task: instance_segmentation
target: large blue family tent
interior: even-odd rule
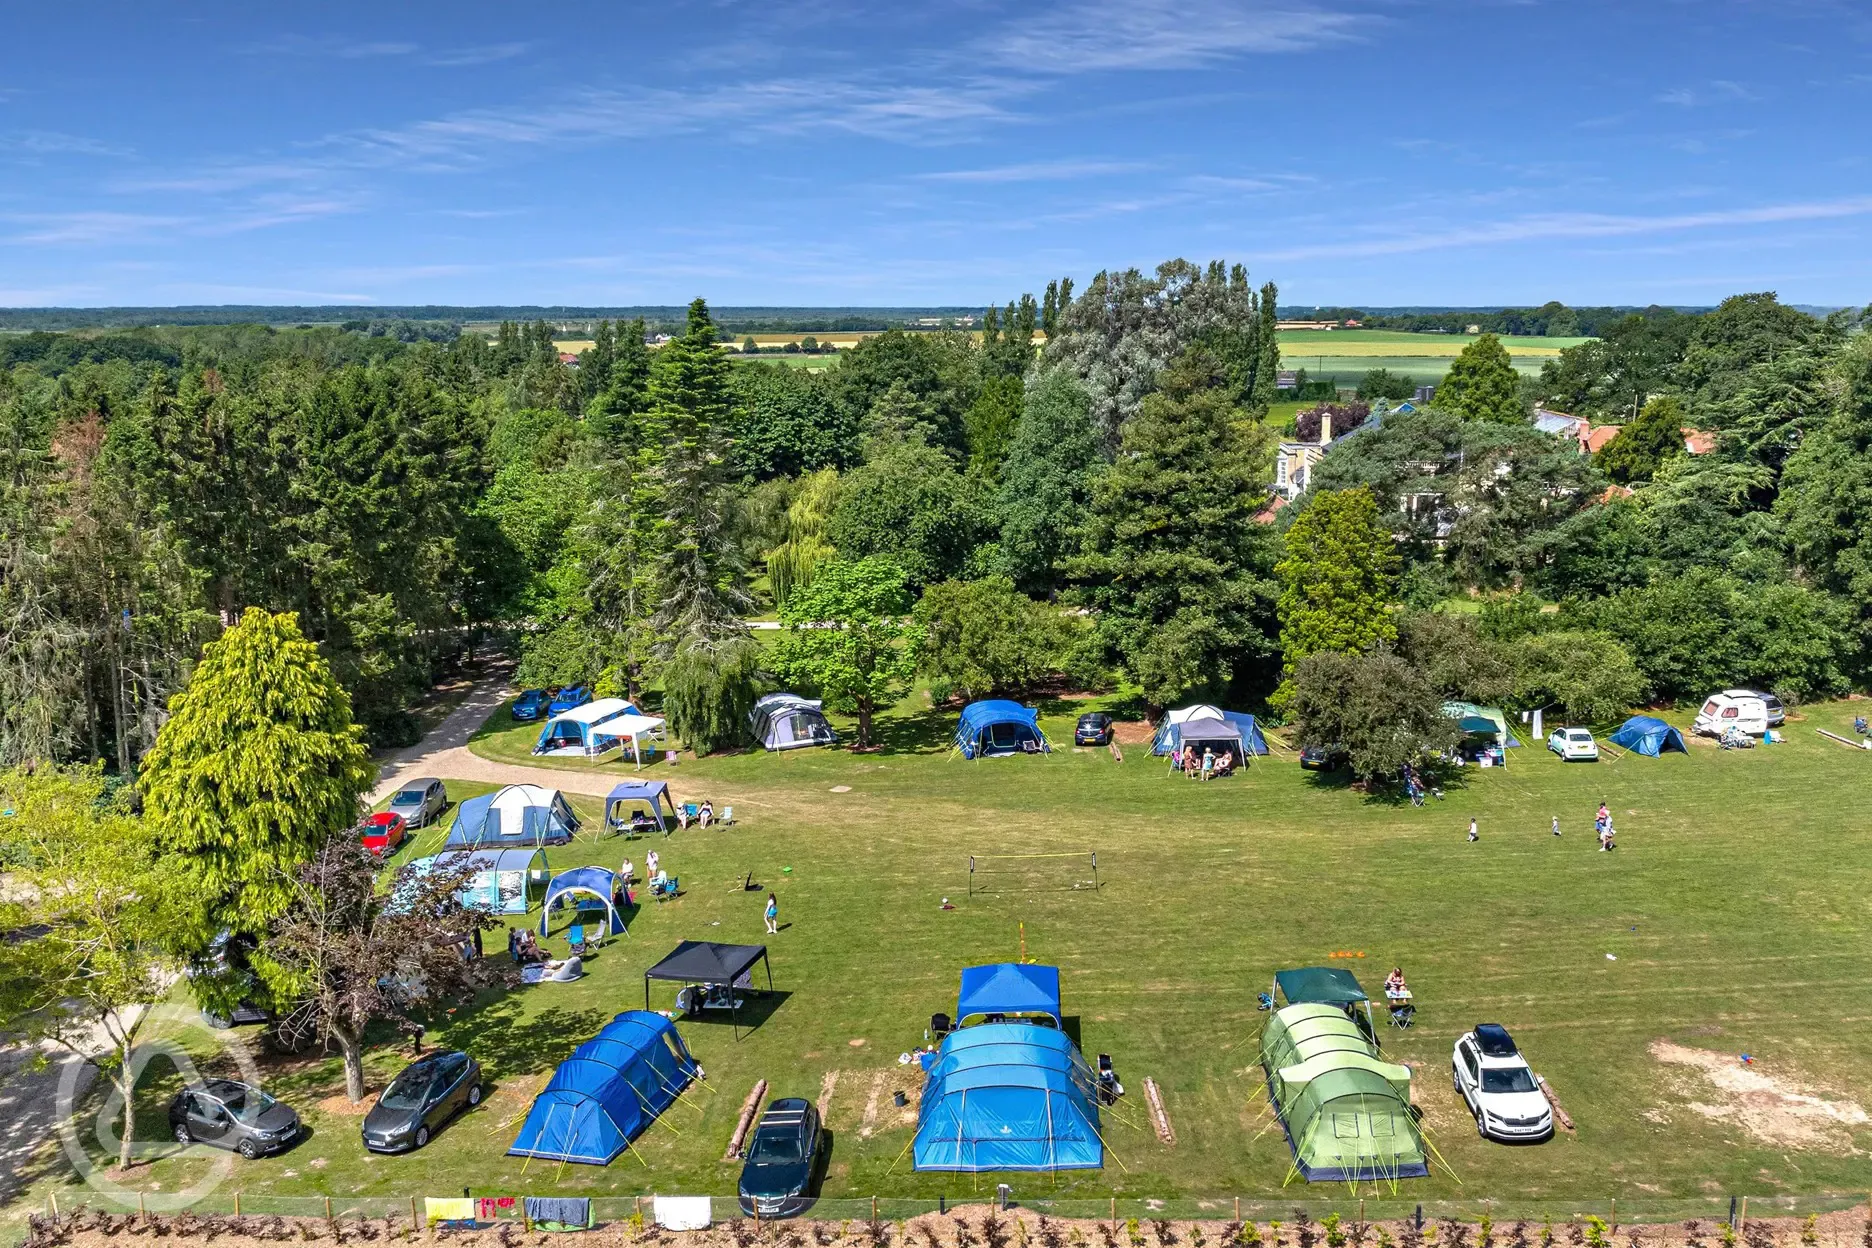
[[[962,712],[954,741],[955,747],[967,759],[1004,756],[1013,754],[1050,752],[1050,746],[1038,725],[1038,710],[1006,700],[995,699],[970,703]]]
[[[1095,1076],[1064,1031],[1017,1022],[980,1024],[947,1034],[928,1071],[913,1146],[914,1168],[920,1171],[1043,1171],[1102,1168],[1104,1151],[1099,1129]]]
[[[958,1027],[971,1017],[1013,1016],[1044,1017],[1057,1026],[1063,1025],[1061,1010],[1060,974],[1057,967],[1005,963],[964,968],[955,1018]]]
[[[581,823],[560,791],[527,784],[507,786],[493,794],[470,798],[460,804],[443,848],[448,849],[475,849],[518,846],[564,845],[573,839]]]
[[[647,1011],[630,1011],[620,1014],[563,1062],[534,1102],[508,1154],[555,1161],[607,1165],[682,1092],[699,1069],[669,1019]]]
[[[1635,753],[1655,758],[1666,749],[1689,753],[1680,731],[1656,717],[1639,715],[1631,717],[1609,736],[1611,742]]]
[[[1245,713],[1223,710],[1212,705],[1199,704],[1167,711],[1153,738],[1153,755],[1165,756],[1178,753],[1186,743],[1200,751],[1207,748],[1219,753],[1225,749],[1233,751],[1239,757],[1250,755],[1264,756],[1268,754],[1267,744],[1254,716]]]
[[[665,781],[626,780],[617,784],[606,797],[604,810],[605,826],[611,832],[621,832],[631,830],[635,822],[644,820],[653,821],[657,830],[668,831],[665,816],[666,809],[670,820],[675,820],[676,808]]]
[[[392,906],[404,906],[417,890],[417,881],[436,869],[452,871],[466,866],[472,873],[456,896],[463,905],[498,914],[524,914],[529,910],[535,882],[544,879],[549,864],[542,849],[524,847],[481,851],[449,851],[415,860],[410,865],[410,881],[393,898]]]
[[[557,873],[549,882],[543,903],[539,931],[541,936],[549,935],[549,925],[554,907],[568,903],[583,916],[588,911],[595,919],[604,918],[606,933],[614,936],[626,933],[625,921],[613,901],[618,882],[615,873],[608,869],[596,866],[584,866]]]

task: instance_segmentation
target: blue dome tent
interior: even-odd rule
[[[1004,963],[965,968],[962,973],[955,1019],[959,1027],[967,1018],[994,1015],[1045,1016],[1056,1026],[1062,1025],[1060,979],[1058,967]]]
[[[1006,700],[997,699],[970,703],[962,712],[954,741],[955,747],[965,759],[1006,756],[1011,754],[1050,752],[1050,745],[1039,727],[1037,710]]]
[[[942,1042],[925,1084],[913,1147],[914,1169],[921,1171],[1061,1170],[1102,1168],[1104,1148],[1099,1131],[1095,1076],[1064,1031],[1022,1023],[991,1023],[951,1032]]]
[[[629,1011],[616,1016],[598,1035],[579,1047],[560,1066],[534,1102],[508,1154],[557,1161],[605,1166],[626,1148],[630,1140],[667,1108],[700,1071],[670,1020],[646,1011]]]
[[[1186,741],[1193,745],[1235,749],[1243,755],[1267,756],[1268,748],[1254,715],[1224,710],[1211,705],[1199,704],[1168,711],[1155,733],[1152,748],[1153,755],[1163,756],[1177,753]]]
[[[1664,750],[1688,751],[1682,736],[1678,730],[1658,718],[1640,715],[1631,717],[1610,735],[1611,742],[1635,753],[1650,757],[1658,757]]]
[[[617,883],[616,873],[601,867],[585,865],[556,874],[549,882],[543,903],[539,931],[541,936],[547,936],[554,906],[569,898],[579,910],[602,910],[607,917],[606,932],[613,936],[626,933],[626,925],[612,900]],[[601,906],[580,905],[577,899],[581,896],[596,898]]]
[[[474,849],[519,846],[559,845],[571,842],[581,823],[561,792],[534,785],[508,785],[494,794],[470,798],[460,804],[443,848],[448,849]]]

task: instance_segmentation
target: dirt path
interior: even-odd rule
[[[47,1045],[44,1050],[18,1045],[0,1050],[0,1206],[9,1202],[49,1167],[43,1153],[52,1148],[60,1111],[57,1093],[67,1066],[77,1065],[75,1092],[80,1100],[96,1076],[96,1068],[68,1050]],[[23,1068],[42,1051],[48,1059],[45,1068],[34,1072]]]
[[[418,744],[390,754],[379,767],[378,782],[366,799],[373,806],[388,798],[404,780],[429,776],[502,785],[532,783],[576,794],[605,797],[618,780],[610,774],[500,763],[473,754],[467,744],[490,713],[512,694],[511,669],[501,669],[479,680],[460,705]]]

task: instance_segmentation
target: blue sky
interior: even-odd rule
[[[914,3],[516,3],[218,4],[113,0],[90,7],[82,24],[58,6],[7,5],[0,38],[0,304],[679,302],[699,293],[720,304],[982,304],[1104,268],[1223,256],[1281,284],[1283,304],[1707,303],[1739,290],[1775,289],[1792,302],[1863,303],[1872,298],[1872,6],[1818,0],[918,0]]]

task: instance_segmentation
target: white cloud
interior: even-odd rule
[[[120,157],[130,155],[130,150],[95,139],[55,131],[27,130],[0,134],[0,151],[24,153],[32,155],[55,155],[62,154],[107,157]]]
[[[1176,69],[1210,65],[1246,54],[1302,51],[1354,37],[1362,17],[1323,9],[1305,0],[1067,0],[1036,16],[1010,24],[986,39],[982,50],[991,59],[1008,67],[1046,73],[1071,73],[1131,69]]]
[[[1139,162],[1061,159],[981,168],[936,171],[913,175],[920,181],[967,183],[1015,183],[1072,180],[1148,170],[1154,166]]]
[[[1273,261],[1371,257],[1524,241],[1618,237],[1691,230],[1845,218],[1872,214],[1872,195],[1840,199],[1656,216],[1573,213],[1533,214],[1506,220],[1362,240],[1348,239],[1257,253],[1259,261]]]
[[[1706,106],[1723,103],[1755,102],[1760,100],[1760,96],[1742,84],[1728,80],[1713,80],[1702,87],[1680,87],[1665,91],[1655,97],[1657,102],[1685,108]]]
[[[442,50],[422,57],[423,64],[439,67],[470,67],[488,64],[521,56],[533,46],[529,42],[509,42],[497,44]]]
[[[10,214],[0,218],[23,227],[20,231],[0,236],[0,242],[31,245],[62,244],[95,244],[125,241],[175,229],[188,223],[188,218],[137,213],[105,211],[75,211],[64,213]]]

